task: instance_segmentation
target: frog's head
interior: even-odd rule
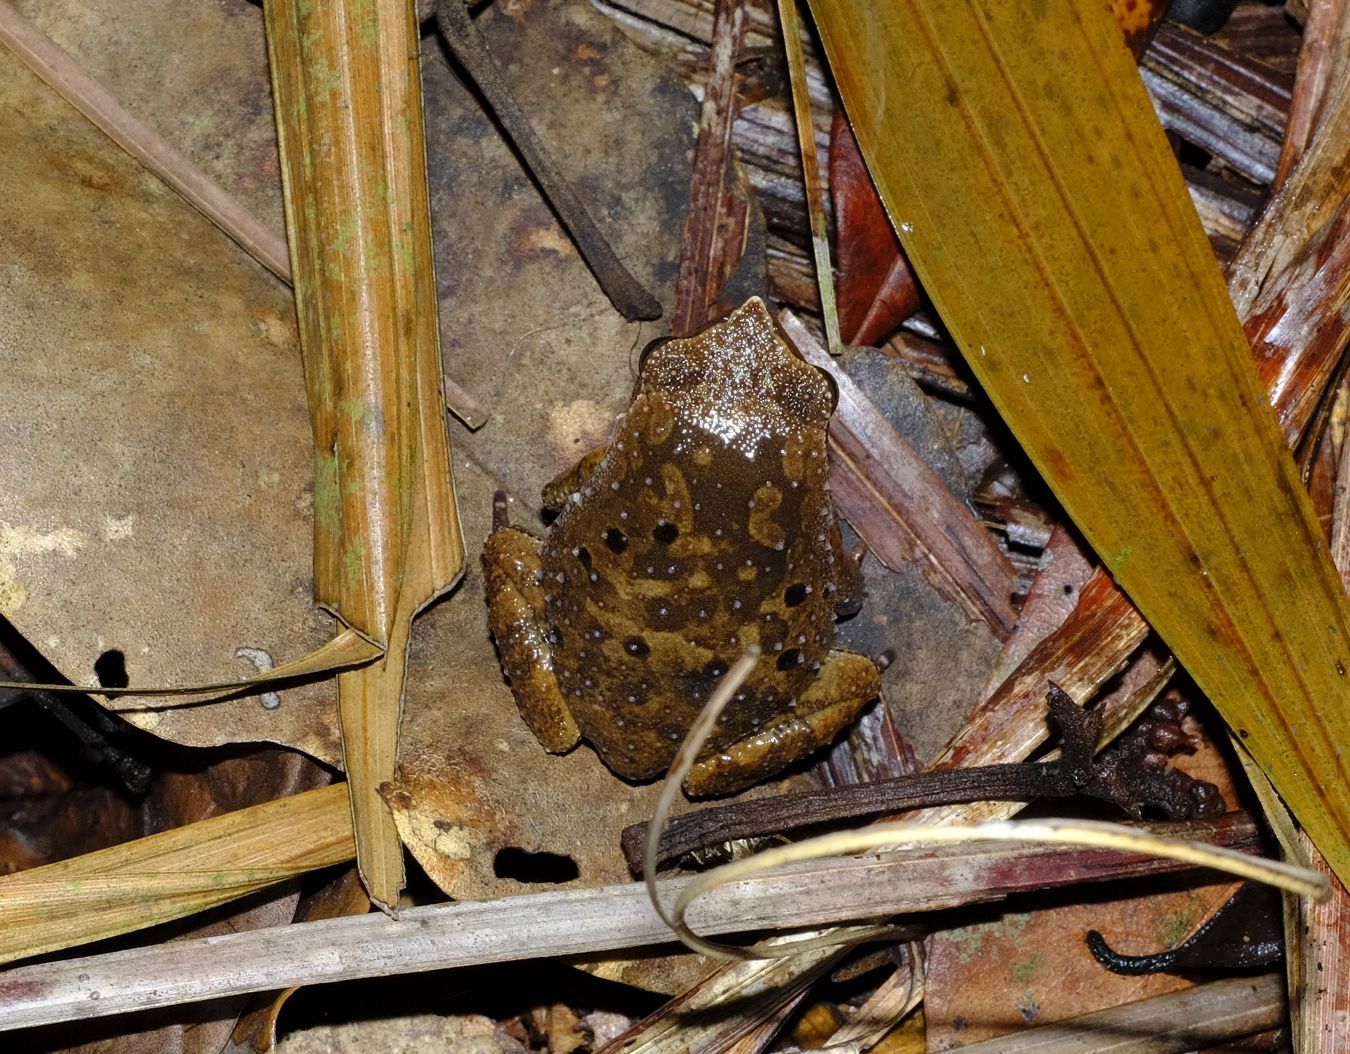
[[[686,338],[667,338],[653,342],[642,353],[637,391],[666,399],[683,422],[697,426],[750,455],[762,439],[787,435],[808,428],[824,428],[837,400],[837,388],[827,373],[806,362],[791,344],[760,298],[753,298],[721,320]]]

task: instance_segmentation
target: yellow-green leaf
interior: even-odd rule
[[[1350,877],[1350,784],[1341,749],[1349,740],[1350,612],[1294,467],[1252,368],[1246,341],[1166,140],[1106,6],[1087,0],[1011,4],[988,0],[811,0],[821,36],[864,157],[913,265],[983,386],[1108,567],[1245,742],[1342,879]]]

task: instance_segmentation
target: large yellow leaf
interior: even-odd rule
[[[811,0],[818,26],[863,154],[911,261],[982,384],[1108,567],[1249,747],[1343,881],[1350,875],[1350,782],[1340,750],[1350,739],[1345,702],[1350,661],[1350,613],[1304,492],[1251,364],[1246,341],[1172,155],[1106,6],[1087,0],[1011,4],[990,0]]]

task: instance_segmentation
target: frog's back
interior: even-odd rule
[[[835,531],[826,483],[826,431],[831,396],[823,378],[805,362],[778,362],[763,376],[763,361],[730,363],[742,375],[729,385],[695,357],[669,355],[645,364],[639,392],[598,467],[562,511],[541,551],[557,682],[583,733],[618,772],[629,777],[653,776],[667,767],[682,737],[721,675],[752,643],[760,645],[764,657],[727,711],[707,750],[714,750],[753,733],[776,715],[791,711],[834,643]]]

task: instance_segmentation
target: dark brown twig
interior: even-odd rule
[[[658,859],[665,863],[716,843],[788,832],[812,826],[932,806],[983,801],[1033,801],[1082,795],[1112,802],[1138,819],[1144,806],[1154,806],[1176,820],[1213,815],[1223,807],[1213,786],[1193,779],[1154,760],[1188,745],[1182,740],[1165,741],[1154,728],[1177,724],[1176,703],[1167,702],[1162,713],[1139,734],[1093,758],[1101,730],[1101,714],[1080,707],[1053,683],[1046,694],[1051,714],[1062,733],[1063,751],[1061,759],[1038,763],[1010,763],[929,771],[868,784],[747,801],[698,811],[672,819],[659,844]],[[629,867],[639,873],[647,835],[647,823],[629,825],[620,838]]]
[[[462,0],[442,0],[436,6],[437,23],[445,43],[465,72],[472,78],[528,167],[555,213],[613,306],[629,321],[657,319],[662,315],[661,305],[623,265],[533,129],[503,77],[502,72]]]

